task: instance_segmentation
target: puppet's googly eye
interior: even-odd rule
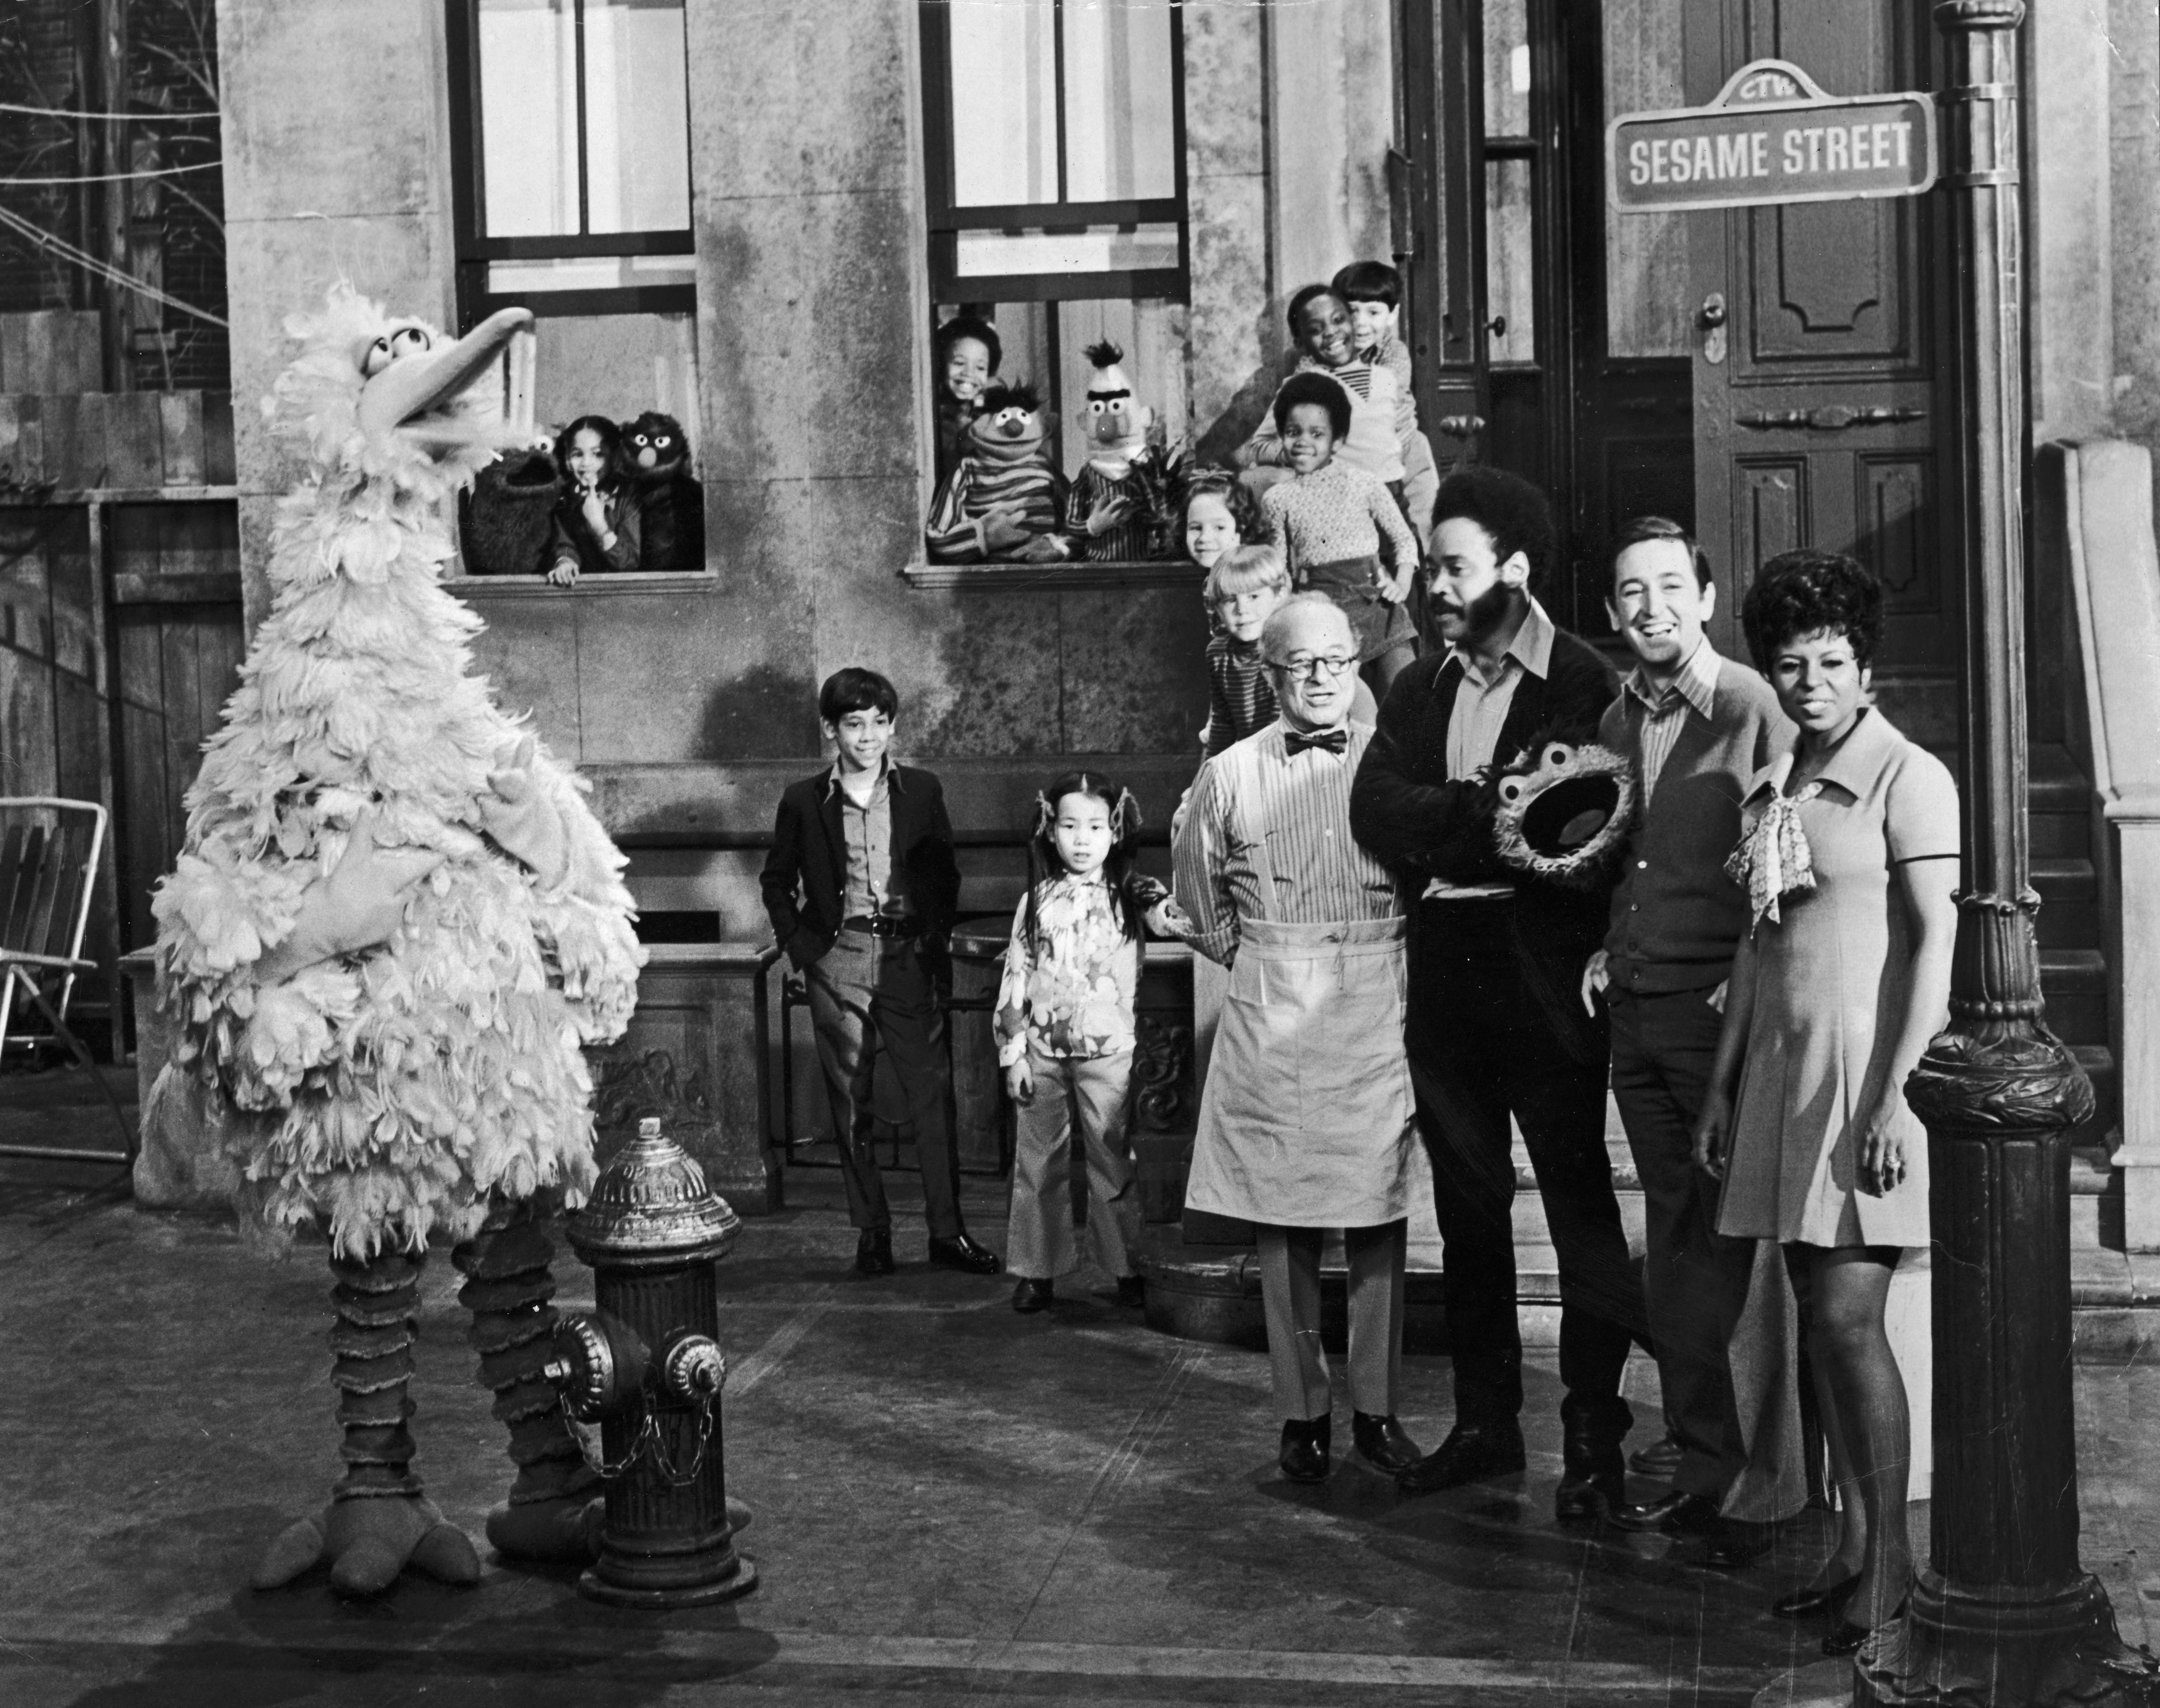
[[[1513,805],[1522,798],[1527,786],[1522,778],[1512,776],[1501,780],[1497,791],[1499,799],[1505,804]]]
[[[416,325],[400,327],[389,336],[389,349],[393,360],[427,351],[431,348],[432,341],[425,329]]]
[[[1573,750],[1565,745],[1555,743],[1547,747],[1542,757],[1542,766],[1548,769],[1560,769],[1568,765],[1573,758]]]
[[[361,363],[364,376],[371,378],[387,366],[392,359],[390,339],[386,335],[373,340],[367,348]]]

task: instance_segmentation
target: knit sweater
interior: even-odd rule
[[[1793,740],[1793,731],[1768,684],[1755,671],[1721,657],[1710,718],[1689,707],[1680,714],[1686,720],[1635,830],[1612,901],[1605,944],[1612,988],[1647,995],[1708,989],[1725,979],[1749,916],[1747,892],[1726,875],[1722,865],[1742,833],[1740,804],[1752,776]],[[1639,728],[1645,709],[1624,691],[1604,713],[1599,729],[1600,742],[1639,761]]]

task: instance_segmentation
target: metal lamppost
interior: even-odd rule
[[[2016,80],[2023,0],[1938,0],[1934,15],[1949,44],[1950,86],[1943,101],[1958,282],[1955,308],[1965,535],[1971,568],[1965,593],[1964,836],[1970,885],[1960,896],[1949,1028],[1932,1042],[1905,1089],[1929,1134],[1933,1266],[1934,1486],[1929,1567],[1918,1576],[1906,1616],[1875,1633],[1856,1658],[1855,1703],[2026,1708],[2026,1705],[2138,1703],[2160,1699],[2152,1658],[2121,1644],[2105,1588],[2080,1568],[2070,1332],[2068,1130],[2094,1108],[2090,1082],[2043,1021],[2028,844],[2022,482],[2024,423]]]

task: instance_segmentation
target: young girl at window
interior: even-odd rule
[[[1146,926],[1167,932],[1166,886],[1133,870],[1139,810],[1130,794],[1091,772],[1062,774],[1036,798],[1037,820],[1029,846],[1031,885],[1016,913],[994,1019],[1001,1067],[1018,1114],[1006,1264],[1018,1278],[1012,1306],[1023,1315],[1045,1310],[1052,1300],[1054,1278],[1078,1267],[1069,1181],[1076,1124],[1092,1195],[1087,1228],[1092,1258],[1116,1280],[1120,1303],[1142,1303],[1142,1285],[1134,1264],[1140,1215],[1125,1131],[1135,1041],[1135,1002]]]
[[[937,375],[937,434],[934,460],[934,480],[942,484],[967,449],[968,430],[979,410],[981,395],[1000,368],[1002,344],[993,325],[979,317],[962,313],[939,324],[933,336],[934,371]]]
[[[574,584],[581,575],[636,570],[639,566],[641,548],[638,503],[620,469],[619,429],[605,418],[588,414],[570,423],[556,439],[556,454],[569,484],[556,508],[548,579],[562,587]]]
[[[1377,696],[1384,696],[1389,684],[1415,653],[1412,626],[1405,606],[1419,555],[1417,543],[1394,496],[1379,479],[1337,454],[1351,427],[1351,398],[1332,377],[1302,371],[1286,380],[1274,402],[1274,417],[1293,479],[1270,488],[1261,497],[1261,510],[1275,544],[1284,552],[1296,588],[1324,592],[1344,610],[1358,638],[1364,677]],[[1383,569],[1383,548],[1393,562]]]

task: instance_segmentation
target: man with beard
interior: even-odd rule
[[[1522,1128],[1559,1264],[1564,1474],[1555,1507],[1561,1519],[1592,1519],[1625,1503],[1621,1444],[1633,1416],[1618,1391],[1633,1334],[1647,1333],[1640,1283],[1626,1245],[1604,1140],[1608,1027],[1578,1000],[1581,968],[1603,938],[1610,885],[1534,880],[1500,863],[1493,833],[1492,766],[1547,742],[1590,742],[1617,688],[1614,672],[1586,643],[1557,629],[1530,590],[1555,546],[1545,497],[1519,476],[1476,465],[1444,481],[1436,503],[1428,593],[1446,652],[1421,657],[1394,682],[1352,791],[1351,828],[1365,846],[1414,885],[1405,1036],[1419,1125],[1432,1164],[1456,1397],[1455,1425],[1442,1446],[1398,1477],[1405,1491],[1420,1494],[1523,1469],[1521,1341],[1516,1317],[1510,1117]]]

